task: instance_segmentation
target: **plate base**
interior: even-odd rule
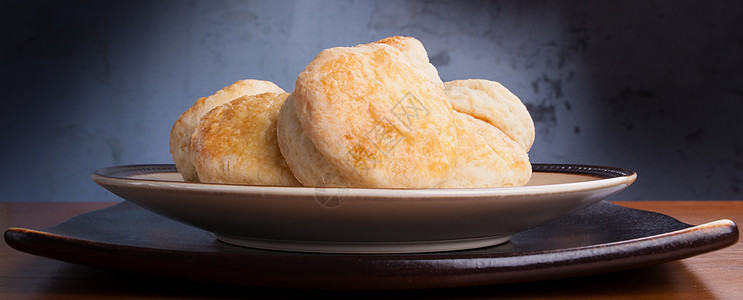
[[[218,240],[229,244],[246,247],[273,250],[300,252],[327,253],[363,254],[406,253],[419,253],[449,251],[453,251],[471,249],[493,246],[505,243],[510,240],[511,235],[480,238],[463,239],[432,241],[406,242],[328,242],[261,239],[229,236],[215,234]]]

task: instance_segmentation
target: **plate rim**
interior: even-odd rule
[[[445,189],[429,188],[418,188],[408,189],[318,187],[305,186],[301,187],[244,185],[215,183],[199,183],[125,177],[131,175],[134,170],[140,170],[141,174],[148,174],[144,171],[160,171],[151,173],[178,172],[174,164],[136,164],[112,166],[98,169],[92,173],[91,179],[99,185],[123,186],[128,187],[139,186],[148,188],[161,189],[189,190],[195,192],[254,193],[299,196],[313,196],[320,189],[331,191],[347,190],[350,197],[375,197],[404,198],[409,197],[422,198],[439,197],[456,198],[463,197],[537,195],[573,192],[581,190],[594,190],[624,184],[628,186],[636,180],[638,174],[633,170],[624,168],[593,165],[545,163],[532,163],[533,173],[556,173],[593,176],[595,180],[576,182],[549,184],[532,186],[481,188],[449,188]]]

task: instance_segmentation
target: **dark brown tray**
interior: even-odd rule
[[[475,286],[534,281],[605,273],[672,261],[719,249],[736,243],[739,235],[736,224],[727,219],[696,226],[686,224],[665,215],[622,207],[603,201],[564,218],[515,235],[504,245],[471,250],[421,254],[406,254],[364,255],[298,253],[253,249],[234,246],[217,241],[212,234],[157,215],[128,202],[77,216],[59,225],[42,231],[20,228],[9,228],[5,233],[5,241],[16,250],[78,264],[151,275],[207,282],[258,287],[326,289],[413,289]]]

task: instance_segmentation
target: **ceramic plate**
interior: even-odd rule
[[[171,219],[214,233],[219,240],[227,243],[257,248],[293,251],[339,253],[403,253],[460,250],[490,246],[507,242],[513,234],[568,215],[575,211],[600,201],[624,189],[635,180],[636,174],[631,170],[607,167],[576,165],[534,164],[532,180],[524,187],[463,189],[378,189],[287,187],[189,183],[184,182],[173,165],[136,165],[111,167],[98,170],[91,176],[94,181],[111,192],[146,209]]]

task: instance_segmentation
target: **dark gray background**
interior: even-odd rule
[[[119,199],[92,183],[89,177],[93,170],[115,164],[171,163],[167,138],[173,121],[199,97],[205,96],[239,79],[254,78],[272,81],[291,92],[297,74],[322,49],[335,46],[350,46],[394,35],[411,35],[423,41],[443,80],[483,78],[502,82],[526,103],[536,123],[537,138],[530,154],[532,162],[597,164],[635,169],[640,174],[636,183],[613,200],[714,199],[741,199],[743,155],[741,112],[743,105],[743,5],[738,1],[331,1],[2,1],[0,8],[0,78],[3,103],[0,201],[110,201]]]

